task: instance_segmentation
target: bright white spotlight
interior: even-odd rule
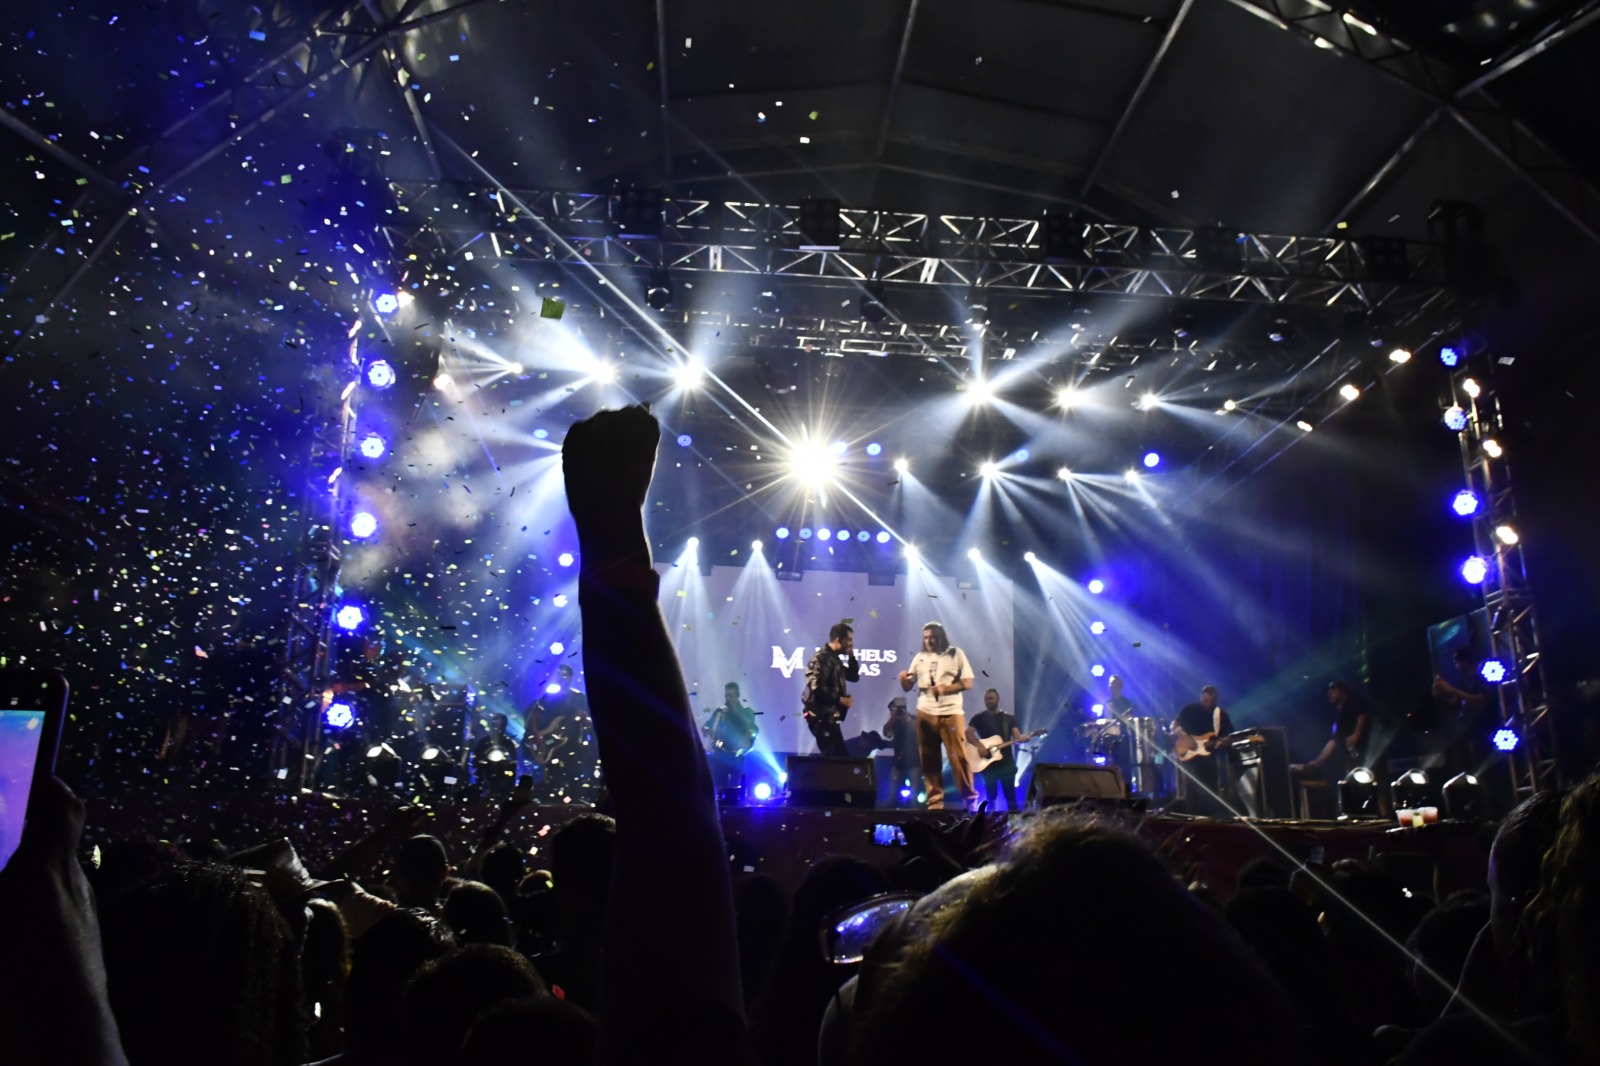
[[[980,463],[979,471],[980,475],[986,479],[995,477],[999,472],[998,464],[991,460]]]
[[[1134,483],[1138,481],[1140,477],[1140,472],[1136,469],[1129,468],[1124,474],[1125,482]]]
[[[903,551],[904,556],[909,560],[915,561],[920,558],[920,552],[917,546],[913,544],[906,544]]]
[[[697,362],[690,360],[679,364],[673,369],[672,376],[675,384],[679,389],[690,390],[699,387],[703,379],[703,370]]]
[[[366,539],[372,537],[377,531],[379,523],[375,515],[365,511],[356,512],[351,518],[349,525],[350,535],[357,539]]]
[[[1097,678],[1104,676],[1106,671],[1104,665],[1099,663],[1096,663],[1091,666],[1090,671],[1092,675]]]
[[[1067,466],[1061,466],[1056,472],[1056,476],[1059,480],[1068,481],[1072,478],[1072,471]]]
[[[381,435],[375,432],[370,432],[364,436],[359,445],[359,450],[364,457],[371,459],[378,459],[383,457],[387,450],[387,443]]]
[[[786,460],[789,475],[805,484],[819,487],[829,485],[835,477],[838,464],[838,456],[831,447],[807,435],[791,448]]]
[[[1153,469],[1159,466],[1161,462],[1161,457],[1158,452],[1152,451],[1144,455],[1142,461],[1144,466],[1148,469]]]
[[[1463,391],[1470,397],[1476,399],[1481,395],[1482,390],[1480,385],[1471,376],[1463,379],[1461,383]]]
[[[972,547],[966,553],[968,560],[977,561],[981,559],[981,551],[976,547]]]
[[[1468,423],[1468,416],[1464,409],[1458,405],[1453,405],[1444,412],[1443,421],[1447,428],[1455,432],[1459,432],[1465,429]]]
[[[558,655],[563,655],[566,649],[564,643],[556,641],[549,644],[549,650],[551,654]]]
[[[1482,451],[1491,458],[1500,458],[1503,454],[1503,447],[1493,438],[1485,438],[1481,443]]]
[[[753,787],[752,794],[756,800],[764,802],[772,798],[773,790],[771,783],[764,781],[760,781]]]
[[[453,378],[447,372],[440,372],[432,381],[433,387],[439,391],[447,391],[453,384]]]
[[[1037,561],[1037,556],[1032,550],[1024,553],[1024,561],[1031,564]]]
[[[1097,620],[1092,622],[1089,627],[1090,631],[1093,635],[1102,635],[1106,630],[1106,624],[1102,621]]]
[[[1502,544],[1510,546],[1519,543],[1520,538],[1515,529],[1511,525],[1503,524],[1495,527],[1494,533],[1497,538]]]
[[[574,557],[572,553],[568,552],[564,552],[559,554],[557,561],[560,566],[565,567],[570,567],[574,561]]]
[[[1459,569],[1460,575],[1467,583],[1475,585],[1481,584],[1486,580],[1488,573],[1488,564],[1482,557],[1474,555],[1467,558],[1461,565]]]
[[[1237,407],[1237,402],[1231,399],[1224,400],[1223,407],[1225,411],[1233,412]]]
[[[1090,580],[1087,584],[1087,589],[1091,594],[1098,595],[1102,593],[1105,588],[1105,583],[1100,579],[1096,578]]]
[[[1159,396],[1153,392],[1146,392],[1139,399],[1136,405],[1139,410],[1148,411],[1153,409],[1160,405],[1161,401]]]
[[[763,542],[758,539],[752,541],[751,548],[753,552],[761,552],[763,549]]]
[[[393,385],[397,379],[396,373],[391,365],[387,361],[379,359],[374,361],[368,365],[366,374],[369,384],[378,389],[385,389]]]
[[[699,542],[697,537],[692,536],[687,539],[686,544],[687,548],[691,550],[697,549]]]
[[[1352,383],[1345,383],[1339,390],[1341,396],[1347,401],[1355,401],[1360,395],[1360,389]]]
[[[1412,354],[1409,350],[1402,348],[1396,348],[1390,352],[1388,358],[1393,362],[1397,364],[1405,364],[1412,358]]]
[[[373,299],[374,310],[381,315],[389,315],[398,310],[400,303],[398,296],[390,292],[379,292]]]
[[[598,360],[590,375],[593,381],[603,384],[615,383],[619,376],[619,370],[615,364]]]
[[[993,384],[988,379],[975,376],[968,382],[966,390],[969,403],[976,405],[987,403],[995,396],[995,390]]]
[[[1077,390],[1071,387],[1063,387],[1056,392],[1056,403],[1062,410],[1071,410],[1078,404],[1079,398]]]
[[[506,363],[506,368],[508,372],[514,375],[520,375],[524,373],[525,369],[521,363],[516,362]]]
[[[893,464],[893,468],[897,473],[904,474],[909,471],[909,460],[902,457],[895,460]]]
[[[568,597],[564,594],[557,594],[552,599],[552,605],[558,608],[563,608],[567,606],[569,602]]]

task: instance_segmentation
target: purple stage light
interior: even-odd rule
[[[1153,469],[1159,466],[1161,462],[1161,457],[1159,453],[1152,451],[1145,454],[1142,461],[1144,466],[1148,469]]]
[[[387,443],[383,437],[375,432],[370,432],[364,436],[360,443],[359,448],[362,455],[369,459],[378,459],[383,457],[387,450]]]
[[[865,449],[867,455],[875,457],[881,454],[882,450],[882,445],[875,441],[869,443]]]
[[[1488,564],[1482,557],[1474,555],[1467,558],[1460,566],[1461,577],[1468,583],[1474,585],[1482,584],[1488,573]]]
[[[1490,741],[1497,752],[1508,753],[1515,750],[1520,742],[1520,737],[1516,730],[1508,727],[1502,727],[1495,730]]]
[[[324,713],[325,722],[330,729],[343,730],[353,725],[355,721],[355,714],[353,706],[346,700],[336,700],[328,705]]]
[[[779,526],[775,532],[776,539],[784,540],[789,538],[791,534],[789,528],[785,526]]]
[[[802,527],[799,532],[800,539],[805,540],[811,539],[813,532],[810,527]]]
[[[676,440],[679,447],[688,448],[693,444],[693,437],[689,434],[685,433],[677,436]]]
[[[396,380],[396,374],[392,366],[385,360],[379,359],[372,362],[367,367],[366,376],[368,383],[375,388],[385,389],[393,385]]]
[[[1505,681],[1510,673],[1508,666],[1504,661],[1492,658],[1486,660],[1480,665],[1479,672],[1484,681],[1490,684],[1498,685]]]
[[[1096,578],[1090,580],[1087,585],[1087,589],[1091,594],[1098,595],[1102,593],[1105,588],[1105,583],[1100,579]]]
[[[372,513],[365,511],[360,511],[351,516],[349,530],[351,536],[356,539],[367,539],[376,534],[379,525],[378,520]]]
[[[871,540],[872,534],[867,530],[864,529],[857,532],[856,537],[857,541],[865,544]]]
[[[1439,355],[1440,361],[1444,366],[1452,368],[1456,367],[1460,361],[1460,353],[1457,348],[1450,346],[1444,346],[1440,348]]]
[[[397,295],[391,292],[379,292],[373,299],[374,310],[381,315],[390,315],[399,309],[399,299]]]
[[[342,630],[353,631],[359,628],[366,620],[365,610],[359,604],[345,604],[338,608],[335,615],[335,622]]]
[[[1457,405],[1453,405],[1444,412],[1443,421],[1447,428],[1455,432],[1460,432],[1466,428],[1468,421],[1468,416],[1464,409]]]
[[[1462,489],[1452,497],[1451,507],[1455,514],[1461,517],[1470,517],[1476,514],[1481,506],[1481,500],[1477,493],[1469,489]]]

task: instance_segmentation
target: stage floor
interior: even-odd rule
[[[1484,888],[1491,826],[1448,822],[1403,830],[1388,822],[1223,821],[1176,816],[1117,814],[1127,825],[1169,858],[1176,868],[1191,870],[1223,897],[1233,890],[1239,870],[1256,857],[1266,857],[1288,868],[1317,857],[1327,866],[1342,859],[1378,860],[1413,891],[1431,896],[1461,888]],[[188,789],[146,795],[141,801],[91,799],[84,846],[131,840],[218,840],[228,852],[287,835],[314,873],[332,856],[383,822],[395,803],[380,798],[351,799],[314,795],[228,793],[203,795]],[[763,873],[792,888],[815,860],[830,855],[848,855],[891,867],[906,857],[906,848],[892,842],[892,826],[917,817],[947,824],[962,817],[961,811],[873,810],[792,807],[776,804],[723,808],[722,820],[736,874]],[[445,840],[453,862],[464,862],[497,808],[483,802],[436,806],[422,829]],[[533,867],[543,864],[549,834],[590,807],[534,807],[513,824],[505,839],[529,850]],[[991,814],[997,836],[1028,815]]]

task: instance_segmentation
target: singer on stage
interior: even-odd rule
[[[965,727],[962,694],[973,686],[974,672],[964,652],[950,643],[942,623],[930,622],[922,630],[922,649],[898,677],[904,692],[918,687],[917,715],[920,758],[928,810],[944,809],[941,745],[948,757],[963,804],[969,810],[977,808],[978,796],[964,747]]]
[[[847,694],[846,684],[859,681],[859,663],[853,651],[853,629],[849,624],[842,622],[831,626],[828,643],[818,650],[808,665],[806,673],[806,688],[802,697],[803,711],[806,722],[816,741],[820,755],[832,757],[847,757],[848,753],[842,733],[841,722],[851,707],[852,697]]]

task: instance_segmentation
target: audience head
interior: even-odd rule
[[[1435,1017],[1443,1011],[1458,984],[1469,953],[1478,935],[1489,921],[1490,909],[1487,898],[1477,893],[1466,893],[1450,898],[1423,917],[1407,942],[1407,947],[1413,956],[1412,981],[1425,1017]]]
[[[499,893],[488,885],[477,881],[461,881],[454,885],[445,902],[443,912],[444,919],[461,945],[490,944],[515,947],[515,936],[507,908]]]
[[[1490,893],[1490,926],[1496,948],[1502,958],[1510,958],[1517,929],[1524,910],[1540,890],[1542,861],[1555,842],[1561,826],[1561,811],[1565,793],[1552,791],[1537,793],[1517,805],[1502,821],[1496,833],[1489,855],[1488,882]]]
[[[538,1066],[588,1066],[593,1062],[597,1037],[597,1027],[594,1018],[580,1007],[549,995],[511,998],[488,1008],[478,1015],[467,1035],[458,1061],[464,1066],[497,1066],[528,1060],[530,1049],[535,1049]]]
[[[102,901],[100,919],[108,991],[129,1063],[222,1062],[264,1066],[302,1062],[304,1055],[301,972],[293,932],[266,892],[250,882],[243,870],[222,864],[178,862],[144,883],[128,887]]]
[[[354,944],[345,1000],[347,1046],[382,1062],[396,1059],[403,1044],[401,1029],[401,999],[406,984],[424,964],[442,956],[456,947],[453,936],[445,925],[425,911],[401,910],[390,913],[373,924]]]
[[[546,994],[546,986],[529,961],[514,950],[499,945],[474,944],[424,964],[405,988],[402,1004],[406,1059],[420,1066],[454,1062],[477,1016],[489,1007],[506,1000]]]
[[[1600,1016],[1595,1009],[1600,993],[1600,774],[1595,774],[1576,786],[1561,804],[1559,832],[1543,860],[1540,893],[1527,907],[1535,963],[1543,973],[1553,973],[1553,981],[1564,1005],[1571,1042],[1582,1061],[1600,1061]]]
[[[450,865],[444,844],[436,837],[429,835],[416,835],[401,844],[391,878],[398,902],[403,907],[434,908],[450,871]]]

